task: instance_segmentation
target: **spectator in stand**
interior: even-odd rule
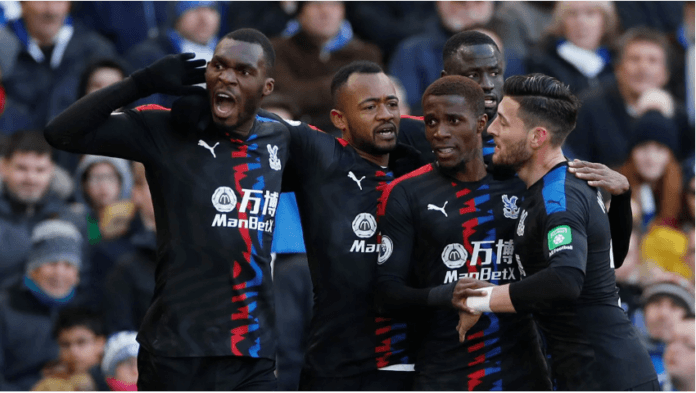
[[[95,307],[100,304],[104,281],[108,273],[113,267],[120,256],[132,250],[126,231],[134,208],[130,202],[132,186],[132,176],[129,162],[123,159],[101,156],[85,155],[79,165],[75,174],[75,181],[76,185],[75,198],[78,202],[86,204],[90,210],[85,214],[87,228],[86,239],[89,246],[86,257],[89,268],[89,272],[85,274],[86,284],[86,290],[90,295],[90,306]],[[123,230],[109,231],[114,224],[121,224],[113,218],[125,216],[126,226],[120,226]]]
[[[662,390],[671,390],[665,369],[663,359],[666,343],[671,340],[678,322],[687,317],[694,317],[694,293],[685,287],[669,282],[658,282],[647,287],[643,294],[644,305],[643,312],[645,323],[645,343],[656,370]]]
[[[570,149],[573,156],[594,162],[599,162],[611,167],[615,167],[624,163],[628,157],[634,139],[631,131],[636,121],[652,110],[660,113],[662,128],[676,128],[678,143],[674,152],[678,160],[694,154],[694,131],[688,125],[688,120],[684,107],[663,89],[668,81],[668,44],[664,35],[656,31],[643,28],[638,28],[627,32],[619,39],[615,70],[616,84],[610,84],[586,91],[580,97],[584,104],[579,111],[576,128],[568,137],[565,147]]]
[[[77,302],[75,290],[79,279],[79,271],[82,260],[81,249],[82,237],[75,226],[68,222],[59,220],[46,220],[35,227],[31,236],[32,246],[25,268],[25,275],[16,281],[0,295],[0,326],[2,330],[0,337],[0,390],[29,390],[41,377],[41,370],[47,363],[58,357],[59,349],[51,332],[60,307]]]
[[[86,211],[82,205],[67,205],[50,187],[55,170],[55,165],[51,158],[52,150],[40,132],[32,131],[23,131],[11,136],[4,156],[0,160],[0,171],[3,180],[0,191],[0,247],[2,257],[0,259],[0,289],[6,288],[19,278],[24,273],[24,264],[31,248],[31,232],[39,222],[52,217],[60,217],[76,223],[81,230],[85,226],[79,226],[80,216]]]
[[[81,161],[75,174],[75,181],[78,185],[75,196],[76,200],[86,203],[90,210],[86,217],[89,224],[87,239],[90,245],[98,244],[102,237],[99,224],[105,216],[104,211],[106,207],[118,201],[130,199],[132,186],[132,176],[128,161],[116,158],[101,156],[85,155]]]
[[[136,162],[133,166],[134,180],[132,198],[137,210],[133,233],[129,239],[132,250],[122,255],[107,276],[104,285],[103,305],[108,331],[113,332],[138,329],[150,304],[155,288],[155,276],[157,245],[154,209],[149,188],[146,177],[144,165]]]
[[[86,309],[77,307],[69,307],[61,310],[53,329],[53,335],[59,346],[59,353],[58,360],[44,368],[43,372],[44,378],[31,389],[36,391],[51,390],[108,390],[99,366],[103,356],[106,339],[102,321],[98,315]]]
[[[376,44],[380,49],[384,56],[386,63],[399,43],[410,36],[423,33],[427,25],[427,21],[436,16],[434,2],[416,1],[358,1],[346,3],[346,9],[347,17],[354,29],[356,35],[369,42]]]
[[[211,60],[218,38],[221,18],[217,2],[211,1],[176,1],[173,6],[173,28],[168,29],[166,33],[147,40],[135,46],[128,51],[125,57],[130,66],[130,72],[146,67],[166,55],[190,52],[195,53],[197,59]],[[146,104],[157,104],[169,108],[177,97],[163,94],[156,94],[135,102],[134,106]]]
[[[595,87],[613,78],[613,72],[608,49],[618,32],[618,22],[613,2],[606,1],[596,2],[576,2],[564,1],[557,2],[554,11],[554,21],[547,31],[538,48],[528,57],[527,66],[527,71],[531,73],[542,73],[556,78],[570,87],[573,92],[577,94],[589,87]]]
[[[73,3],[74,9],[72,13],[75,19],[91,29],[96,31],[114,43],[119,54],[124,54],[132,47],[149,38],[155,38],[159,36],[161,28],[168,22],[168,8],[172,2],[156,1],[86,1]]]
[[[664,356],[664,362],[673,388],[677,391],[695,391],[695,385],[694,376],[696,372],[695,368],[694,333],[694,319],[693,315],[678,321],[674,328],[674,332],[667,346]]]
[[[640,207],[643,229],[653,222],[659,225],[669,225],[678,228],[678,219],[681,209],[682,181],[682,173],[680,165],[675,159],[674,152],[679,147],[679,141],[676,129],[673,122],[664,122],[665,118],[658,111],[650,111],[634,123],[631,131],[632,143],[628,159],[624,165],[619,168],[619,172],[627,177],[632,190],[632,197]]]
[[[341,2],[301,2],[297,13],[298,31],[292,36],[285,38],[278,38],[272,41],[276,54],[275,78],[276,82],[274,92],[286,95],[299,106],[302,115],[300,119],[336,136],[341,136],[330,120],[329,113],[332,108],[332,99],[330,93],[330,83],[336,71],[343,66],[356,60],[368,60],[381,64],[381,53],[375,45],[366,43],[354,37],[350,23],[345,18],[345,5]]]
[[[436,3],[437,16],[427,21],[427,27],[424,33],[407,38],[398,45],[389,63],[389,73],[397,77],[403,84],[406,90],[412,112],[421,115],[421,98],[427,86],[440,77],[443,67],[442,50],[447,39],[457,32],[482,28],[495,32],[502,40],[505,52],[505,76],[524,73],[524,66],[520,48],[525,48],[524,40],[526,34],[514,20],[506,20],[495,14],[495,2],[487,1],[440,1]]]
[[[52,118],[65,109],[76,100],[79,76],[91,59],[116,56],[116,52],[112,44],[96,33],[74,24],[69,16],[70,2],[64,1],[21,2],[22,17],[8,24],[5,29],[0,30],[0,53],[3,83],[9,97],[27,109],[31,115],[31,125],[35,128],[43,128]]]
[[[139,345],[136,340],[137,332],[133,331],[122,331],[111,336],[108,340],[105,349],[105,353],[102,362],[101,367],[107,383],[112,391],[137,391],[136,385],[138,377],[137,361]]]

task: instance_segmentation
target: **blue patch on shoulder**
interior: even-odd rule
[[[543,180],[544,184],[542,191],[547,215],[557,212],[561,212],[566,211],[565,181],[566,177],[567,167],[564,165],[553,170],[544,176]]]
[[[259,115],[256,115],[256,120],[263,123],[266,122],[273,122],[280,123],[280,122],[274,119],[263,117]]]

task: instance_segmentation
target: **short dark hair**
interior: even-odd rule
[[[443,63],[453,57],[461,47],[466,47],[478,45],[491,45],[499,51],[500,50],[495,42],[490,36],[475,30],[471,30],[467,31],[463,31],[455,34],[447,40],[443,48],[442,54],[443,58]]]
[[[49,154],[47,155],[52,156],[53,150],[46,140],[42,132],[34,130],[25,130],[23,131],[19,131],[10,136],[4,152],[4,157],[9,160],[15,153],[22,152],[31,152],[40,155]]]
[[[373,74],[384,73],[383,69],[377,64],[371,61],[363,60],[359,60],[350,63],[340,68],[333,77],[330,88],[333,101],[336,104],[338,90],[344,85],[345,85],[350,76],[357,73],[362,74]]]
[[[78,89],[79,95],[78,99],[86,95],[86,92],[89,81],[93,74],[100,69],[106,68],[109,69],[115,69],[119,71],[124,78],[129,75],[126,71],[126,66],[119,60],[112,58],[101,58],[103,59],[98,59],[90,63],[85,69],[81,75]]]
[[[669,42],[665,34],[657,30],[647,27],[642,26],[629,29],[622,35],[618,38],[616,45],[616,64],[620,64],[628,46],[635,42],[647,42],[652,43],[660,47],[665,54],[666,66],[669,67],[671,60],[671,51]]]
[[[275,51],[268,37],[258,30],[251,28],[243,28],[231,32],[225,35],[222,39],[228,39],[260,45],[263,49],[266,64],[269,69],[273,68],[275,63]]]
[[[468,105],[476,117],[485,113],[485,102],[484,93],[480,85],[469,78],[458,75],[449,75],[441,78],[432,83],[425,91],[422,97],[422,102],[424,102],[427,96],[441,96],[452,95],[464,97]]]
[[[98,314],[86,308],[80,307],[68,307],[61,310],[59,313],[53,329],[53,336],[56,340],[61,333],[69,329],[77,327],[83,327],[91,331],[97,336],[105,336],[104,326],[101,315]]]
[[[543,74],[535,73],[533,74],[512,76],[505,81],[503,89],[505,96],[509,96],[519,103],[520,107],[519,117],[524,121],[525,125],[530,126],[537,124],[545,126],[551,133],[551,145],[560,146],[571,131],[575,128],[580,102],[567,85],[552,77]]]

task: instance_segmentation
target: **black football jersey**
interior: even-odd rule
[[[552,375],[559,390],[624,390],[657,378],[647,352],[640,342],[638,335],[621,306],[616,285],[611,249],[611,234],[603,200],[598,190],[567,172],[567,162],[562,162],[556,166],[530,188],[522,204],[514,239],[516,260],[521,264],[525,275],[529,276],[549,267],[570,267],[578,269],[584,274],[584,284],[579,298],[565,306],[559,306],[534,312],[535,318],[546,340],[549,353]]]
[[[243,140],[231,135],[184,133],[176,133],[169,110],[152,106],[112,114],[110,118],[87,136],[69,146],[69,151],[118,157],[141,162],[145,165],[155,211],[158,245],[155,291],[151,305],[139,330],[138,340],[149,351],[159,356],[180,357],[205,356],[237,356],[275,358],[274,315],[270,262],[270,254],[275,215],[283,171],[287,162],[290,134],[287,127],[276,120],[257,115],[249,135]]]
[[[378,280],[397,280],[415,288],[434,288],[467,277],[488,281],[497,285],[513,282],[520,278],[520,271],[513,255],[514,247],[513,236],[525,187],[518,179],[496,180],[489,174],[478,182],[462,182],[442,173],[436,164],[429,164],[392,182],[385,192],[385,202],[379,212],[382,252],[378,261]],[[464,343],[459,342],[456,329],[459,319],[457,310],[430,307],[420,312],[414,320],[418,334],[415,354],[416,378],[427,378],[436,382],[425,385],[433,390],[549,390],[551,386],[537,331],[530,315],[484,313],[475,326],[470,329]]]
[[[304,366],[315,375],[329,377],[350,376],[390,366],[408,364],[410,360],[406,349],[406,323],[377,313],[374,304],[374,284],[376,276],[376,260],[378,253],[376,213],[378,202],[383,190],[394,177],[392,171],[364,159],[345,140],[328,135],[300,122],[286,121],[292,131],[290,164],[285,174],[283,189],[295,192],[302,225],[314,292],[313,314],[308,335]]]

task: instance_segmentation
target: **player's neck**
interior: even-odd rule
[[[389,162],[389,154],[376,155],[370,154],[359,149],[354,147],[358,155],[365,159],[382,167],[387,167]]]
[[[550,171],[556,165],[566,160],[560,147],[545,146],[545,147],[534,152],[532,156],[517,172],[520,179],[525,182],[527,188],[529,188]]]
[[[451,175],[459,181],[464,182],[474,182],[479,181],[486,176],[486,167],[481,156],[479,159],[472,160],[466,163],[463,167],[459,168]]]
[[[684,379],[679,378],[675,378],[673,381],[674,388],[679,391],[694,391],[695,387],[696,387],[695,384],[694,380],[690,378]]]

